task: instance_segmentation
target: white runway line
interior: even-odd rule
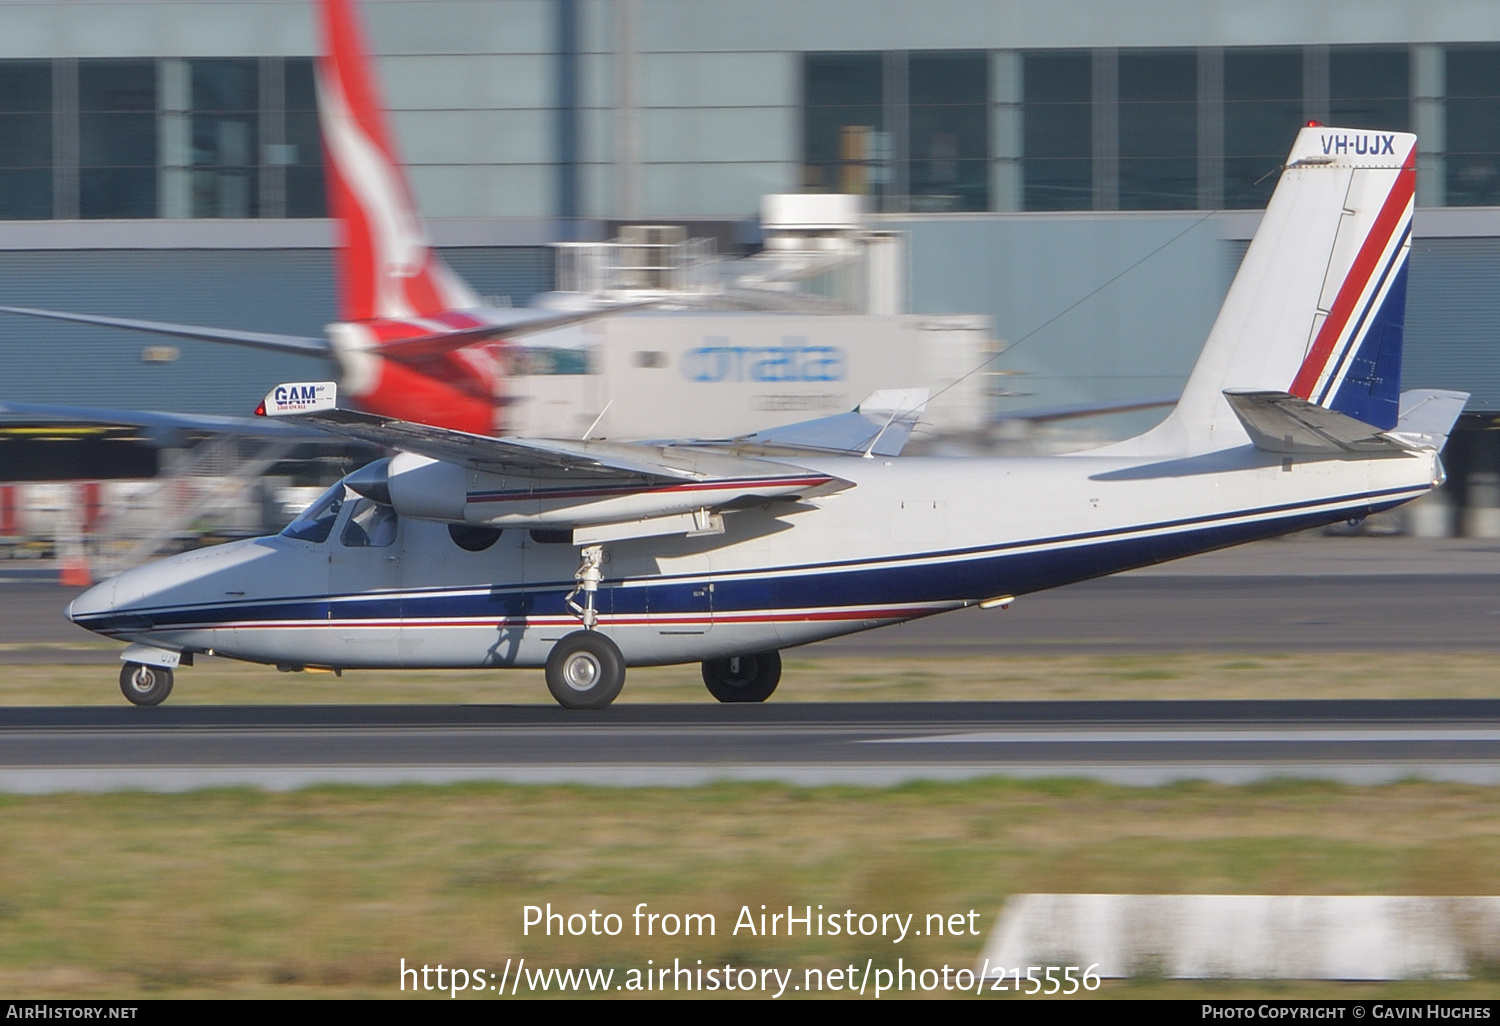
[[[865,739],[860,743],[875,744],[966,743],[985,744],[1009,744],[1070,742],[1096,744],[1101,743],[1221,743],[1276,742],[1309,743],[1364,742],[1412,743],[1431,742],[1500,742],[1500,729],[1438,728],[1328,728],[1228,729],[1214,730],[1182,729],[1118,730],[1105,728],[1064,730],[981,731],[917,736]]]

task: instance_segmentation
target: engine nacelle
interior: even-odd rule
[[[709,512],[721,508],[737,508],[847,485],[823,473],[790,468],[753,478],[682,478],[666,481],[656,478],[560,472],[550,477],[512,477],[466,469],[456,464],[404,451],[347,475],[345,485],[360,495],[391,506],[400,516],[433,521],[497,527],[580,527],[604,525],[625,525],[663,518],[683,518],[680,525],[674,520],[671,528],[696,533],[711,532]],[[666,526],[664,521],[650,526],[646,533],[660,533]]]
[[[464,522],[467,502],[467,471],[457,465],[402,451],[390,459],[387,472],[387,487],[390,503],[399,516],[450,522]]]

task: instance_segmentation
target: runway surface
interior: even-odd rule
[[[1188,778],[1237,783],[1281,776],[1375,783],[1409,777],[1500,784],[1500,701],[974,703],[628,707],[574,714],[548,706],[198,707],[51,709],[0,708],[0,791],[171,789],[240,785],[288,788],[320,783],[388,783],[474,780],[615,785],[687,785],[730,779],[873,785],[986,776],[1079,776],[1144,786]],[[846,655],[995,656],[1017,653],[1460,651],[1500,652],[1500,546],[1487,542],[1374,539],[1329,539],[1252,546],[1020,598],[1010,610],[959,612],[796,650],[816,658]],[[71,592],[32,575],[0,576],[0,661],[117,663],[119,647],[101,643],[61,618]]]
[[[471,780],[609,785],[694,785],[719,780],[775,780],[798,784],[886,785],[918,779],[954,780],[993,776],[1070,776],[1149,786],[1186,778],[1238,783],[1277,777],[1301,777],[1370,784],[1409,778],[1488,784],[1500,783],[1500,700],[1422,700],[1418,701],[1305,701],[895,703],[735,706],[625,706],[584,714],[546,707],[455,706],[60,708],[0,708],[0,790],[15,792],[136,789],[169,790],[238,785],[288,788],[320,783],[432,783]]]

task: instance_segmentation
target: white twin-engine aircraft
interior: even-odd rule
[[[1125,442],[1065,456],[992,459],[900,458],[899,453],[926,400],[923,391],[877,393],[851,413],[721,442],[629,443],[494,438],[338,408],[332,382],[285,384],[269,393],[262,410],[399,451],[346,477],[279,535],[192,552],[126,572],[76,598],[67,613],[78,625],[126,641],[121,688],[133,703],[153,706],[170,693],[174,668],[201,652],[289,668],[545,667],[549,691],[567,708],[602,708],[620,693],[627,666],[701,661],[707,688],[720,701],[764,701],[779,683],[781,649],[968,606],[1001,607],[1018,595],[1255,539],[1367,515],[1423,495],[1443,481],[1439,452],[1467,396],[1456,392],[1398,392],[1414,171],[1414,136],[1312,127],[1301,130],[1266,213],[1177,406],[1158,427]]]

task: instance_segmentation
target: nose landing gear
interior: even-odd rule
[[[603,548],[597,544],[582,548],[580,568],[575,572],[576,587],[563,599],[567,606],[582,620],[585,630],[592,630],[597,623],[596,596],[599,585],[602,581]],[[573,600],[581,593],[583,597],[582,606]]]
[[[623,687],[625,672],[625,661],[618,647],[606,636],[596,631],[585,629],[566,635],[553,646],[546,663],[545,676],[549,691],[563,707],[573,709],[595,709],[607,707],[618,695]]]
[[[122,668],[120,675],[120,686],[125,698],[137,706],[153,706],[161,704],[170,694],[173,686],[173,671],[169,668],[126,662]]]

